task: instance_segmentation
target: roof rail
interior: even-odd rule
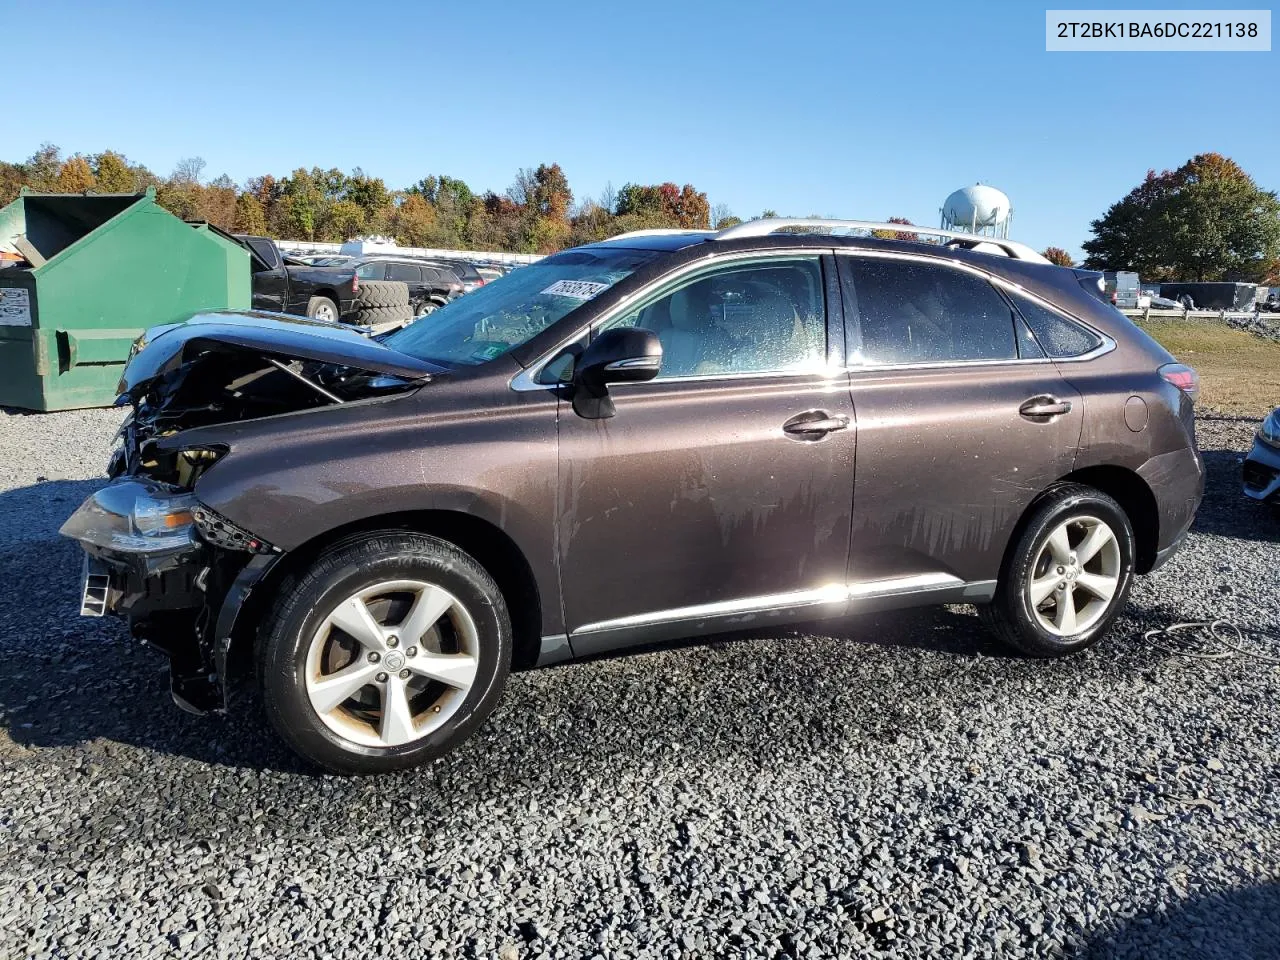
[[[1046,258],[1027,245],[1005,239],[914,225],[865,221],[816,218],[760,218],[718,231],[713,239],[722,240],[764,236],[786,227],[806,227],[825,228],[830,231],[839,230],[858,230],[921,234],[946,238],[945,246],[955,245],[987,252],[996,252],[1016,259],[1039,263],[1050,263]],[[994,247],[995,251],[981,248]]]
[[[605,242],[615,240],[649,236],[678,235],[712,235],[714,231],[695,229],[671,228],[651,228],[626,232],[606,238]]]

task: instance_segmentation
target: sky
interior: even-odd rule
[[[285,175],[297,167],[360,168],[397,189],[439,172],[459,177],[477,190],[505,191],[519,168],[557,162],[580,200],[628,182],[692,184],[745,219],[764,211],[878,220],[895,215],[937,226],[941,202],[956,188],[981,181],[1002,188],[1014,202],[1013,237],[1041,249],[1053,244],[1077,253],[1094,220],[1153,169],[1174,168],[1199,152],[1230,155],[1266,189],[1280,189],[1280,53],[1047,53],[1044,4],[834,0],[669,0],[515,3],[402,0],[182,3],[1,0],[0,30],[7,34],[5,76],[34,80],[10,85],[0,116],[0,159],[22,161],[47,141],[70,153],[112,149],[165,174],[183,157],[203,157],[206,176]]]

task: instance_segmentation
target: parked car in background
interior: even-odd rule
[[[498,702],[508,671],[675,637],[937,603],[973,603],[997,637],[1034,658],[1073,654],[1097,642],[1126,603],[1133,576],[1155,569],[1179,547],[1202,496],[1204,471],[1192,435],[1197,376],[1096,295],[1096,274],[1053,266],[1024,245],[982,237],[985,254],[960,234],[944,245],[816,233],[867,224],[776,218],[714,231],[630,234],[548,257],[376,342],[343,328],[278,317],[213,314],[162,329],[131,358],[121,385],[132,408],[104,485],[61,528],[87,551],[82,612],[127,615],[133,632],[169,654],[174,697],[190,710],[222,709],[231,663],[251,664],[270,723],[298,753],[331,770],[366,773],[408,767],[440,755],[475,731]]]
[[[486,283],[491,282],[504,276],[506,271],[497,266],[479,264],[475,266],[477,273],[483,278]]]
[[[1280,313],[1280,290],[1273,288],[1264,296],[1260,295],[1256,303],[1256,311],[1263,312]]]
[[[343,266],[319,267],[282,256],[274,241],[268,238],[237,234],[235,238],[251,252],[252,305],[255,309],[294,314],[334,322],[351,317],[355,309],[358,287],[355,269]]]
[[[1263,420],[1257,431],[1252,449],[1243,464],[1243,492],[1247,497],[1280,507],[1280,406]]]
[[[404,282],[408,285],[410,304],[415,319],[427,315],[464,293],[464,285],[454,272],[447,267],[414,259],[383,256],[369,256],[355,259],[351,262],[360,280],[383,280]]]
[[[426,262],[445,267],[453,272],[463,284],[464,293],[469,293],[482,286],[487,282],[485,278],[474,265],[467,261],[451,259],[431,258]]]

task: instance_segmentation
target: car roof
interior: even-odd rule
[[[982,263],[990,267],[994,263],[1020,263],[1002,255],[930,242],[813,232],[777,232],[759,236],[719,240],[715,231],[664,231],[620,236],[584,246],[595,249],[631,249],[673,253],[712,243],[717,253],[753,249],[793,248],[798,247],[867,249],[911,253]]]

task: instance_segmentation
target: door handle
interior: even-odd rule
[[[847,428],[850,422],[849,417],[841,415],[832,416],[823,411],[814,411],[795,416],[784,423],[782,428],[785,433],[804,437],[815,438],[829,433]]]
[[[1071,411],[1072,405],[1071,401],[1060,400],[1050,395],[1040,395],[1027,400],[1019,407],[1019,411],[1022,416],[1030,418],[1047,418],[1066,414]]]

